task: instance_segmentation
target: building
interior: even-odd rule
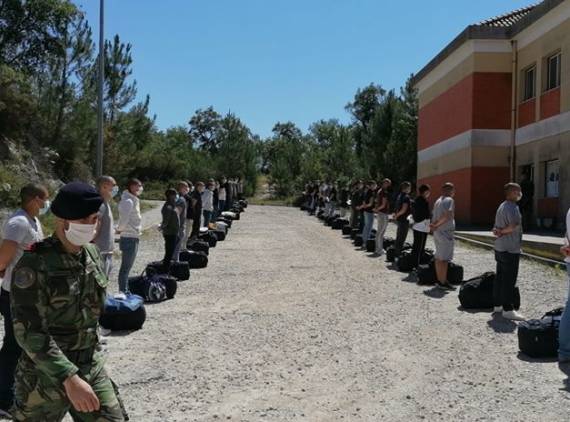
[[[537,4],[469,26],[448,45],[415,76],[414,82],[419,94],[418,162],[418,183],[428,183],[437,189],[445,181],[454,182],[458,188],[456,218],[461,223],[483,225],[491,224],[498,204],[503,198],[502,185],[510,180],[520,181],[524,173],[528,174],[531,182],[527,183],[527,196],[534,195],[531,204],[532,221],[546,226],[563,224],[565,212],[570,206],[570,0],[546,0]]]

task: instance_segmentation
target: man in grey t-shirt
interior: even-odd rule
[[[435,203],[432,215],[432,223],[430,227],[432,231],[435,245],[435,266],[437,277],[437,287],[446,290],[456,290],[447,280],[448,267],[453,258],[454,250],[454,238],[455,224],[454,215],[455,205],[454,201],[455,189],[453,184],[448,182],[442,186],[442,194]]]
[[[115,237],[114,220],[111,207],[112,198],[118,194],[118,187],[114,178],[109,176],[101,176],[97,181],[97,188],[104,201],[99,211],[98,225],[95,237],[93,241],[98,247],[101,253],[103,260],[104,272],[108,278],[112,270],[113,253],[115,249]]]
[[[522,321],[526,319],[515,308],[516,287],[521,250],[522,236],[522,217],[517,203],[522,197],[521,187],[515,183],[508,183],[504,188],[506,200],[497,209],[493,232],[496,237],[495,243],[496,275],[494,286],[494,313],[501,313],[506,319]]]
[[[32,245],[42,240],[44,236],[38,217],[49,209],[49,195],[47,190],[44,186],[35,184],[28,184],[20,191],[21,208],[14,213],[4,225],[0,247],[0,277],[3,277],[2,285],[0,289],[0,312],[4,318],[4,337],[0,354],[0,416],[6,416],[13,400],[14,373],[21,350],[14,336],[10,305],[11,275],[14,268],[26,250],[30,249]]]

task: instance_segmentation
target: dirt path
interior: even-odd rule
[[[250,207],[227,239],[212,251],[208,269],[193,272],[191,281],[182,283],[174,301],[148,306],[148,320],[143,330],[128,335],[109,338],[109,369],[120,386],[134,421],[324,421],[544,421],[567,420],[570,393],[564,390],[564,378],[555,363],[527,362],[518,358],[515,326],[493,318],[487,313],[460,313],[456,292],[443,297],[435,291],[402,281],[403,275],[389,270],[383,260],[369,258],[338,233],[294,208]],[[524,261],[520,269],[524,312],[533,318],[560,303],[567,290],[561,273]],[[460,246],[456,261],[465,265],[468,278],[494,267],[490,253]],[[152,231],[144,238],[136,270],[141,270],[145,262],[159,258],[163,246],[158,234]]]

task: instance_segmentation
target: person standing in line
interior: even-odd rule
[[[109,277],[112,271],[113,255],[115,247],[115,237],[114,220],[111,207],[111,201],[118,193],[118,187],[114,178],[110,176],[101,176],[96,183],[97,190],[103,199],[103,202],[99,211],[98,222],[96,233],[93,243],[99,248],[103,261],[103,269],[106,276]]]
[[[570,364],[570,291],[569,291],[565,308],[559,326],[559,346],[558,355],[560,364],[566,365]],[[564,257],[568,277],[568,281],[570,284],[570,209],[569,209],[566,216],[566,231],[564,244],[561,248],[561,252]]]
[[[184,238],[182,244],[182,248],[186,250],[188,242],[192,235],[194,224],[194,208],[196,205],[196,200],[193,196],[194,192],[194,187],[192,182],[187,181],[188,189],[188,193],[183,197],[186,201],[186,218]]]
[[[221,215],[221,212],[226,211],[226,204],[227,192],[226,188],[227,182],[225,177],[222,177],[221,182],[219,186],[218,196],[219,204],[219,211],[218,216]]]
[[[214,187],[211,189],[213,196],[213,209],[212,214],[210,220],[210,222],[218,217],[219,205],[219,189],[218,191],[219,186],[218,182],[213,179],[209,179],[209,185]]]
[[[364,226],[362,230],[362,234],[363,244],[362,248],[366,250],[366,242],[370,239],[374,221],[374,207],[376,191],[376,181],[368,181],[366,189],[364,196],[362,205],[360,206],[360,210],[363,214]]]
[[[179,226],[178,241],[174,250],[172,258],[175,262],[179,262],[179,256],[181,251],[186,249],[187,239],[186,233],[187,233],[186,225],[187,223],[187,210],[188,204],[186,198],[189,192],[189,186],[187,182],[183,181],[179,181],[177,184],[177,193],[178,195],[176,203],[176,208],[178,212],[179,218]]]
[[[180,212],[177,206],[179,199],[179,195],[175,189],[168,189],[165,193],[165,198],[166,200],[161,210],[162,218],[160,229],[162,232],[165,244],[165,249],[163,261],[163,270],[168,273],[179,240],[180,228]]]
[[[343,181],[339,191],[338,197],[339,201],[339,205],[340,215],[341,218],[345,218],[347,214],[349,196],[350,194],[347,183]]]
[[[426,184],[422,184],[418,190],[418,194],[412,206],[412,216],[414,223],[412,228],[413,232],[413,238],[412,255],[417,266],[421,265],[421,259],[424,253],[428,235],[430,231],[431,213],[429,207],[428,199],[430,195],[430,186]]]
[[[238,200],[243,200],[244,198],[244,186],[243,181],[241,177],[238,177],[237,180],[237,194]]]
[[[233,191],[232,182],[232,181],[229,177],[226,181],[225,185],[226,193],[226,199],[225,210],[223,211],[228,211],[232,208],[233,204],[233,202],[235,199]]]
[[[532,216],[533,212],[534,192],[534,184],[530,176],[529,172],[523,172],[521,181],[520,185],[521,187],[521,191],[523,195],[520,202],[518,203],[520,211],[522,215],[523,223],[523,229],[529,230],[528,229],[532,228]]]
[[[517,204],[522,198],[521,186],[515,183],[509,183],[504,186],[505,200],[497,209],[493,233],[496,237],[495,243],[496,277],[493,287],[494,305],[494,313],[501,313],[505,319],[516,321],[522,321],[526,319],[515,308],[516,286],[518,275],[522,241],[522,216]]]
[[[140,235],[142,234],[142,217],[140,209],[140,201],[139,197],[143,191],[143,185],[141,181],[137,179],[130,179],[127,184],[127,188],[122,194],[118,208],[119,214],[119,219],[117,232],[120,236],[119,245],[122,255],[118,278],[119,289],[121,293],[125,294],[129,293],[128,280],[130,272],[133,266],[138,252]]]
[[[376,239],[375,256],[381,257],[384,253],[384,236],[388,226],[390,209],[390,204],[388,198],[388,191],[392,183],[390,179],[386,178],[382,181],[382,184],[376,196],[376,206],[373,212],[377,213],[377,217],[378,221]]]
[[[336,182],[330,186],[329,195],[329,217],[333,217],[335,215],[338,203],[338,185]]]
[[[452,291],[456,289],[447,281],[448,265],[453,260],[454,248],[454,243],[455,221],[454,217],[455,205],[454,201],[455,189],[453,184],[448,182],[443,185],[442,190],[442,194],[435,203],[433,210],[432,223],[429,228],[432,231],[435,245],[435,266],[437,277],[437,287],[441,289]]]
[[[410,197],[411,187],[411,182],[406,181],[401,183],[400,188],[400,192],[397,197],[395,206],[396,210],[393,218],[397,225],[397,233],[395,243],[395,252],[396,256],[400,256],[409,231],[409,222],[408,217],[411,212],[411,201]]]
[[[193,227],[191,235],[191,239],[196,239],[200,233],[199,233],[202,222],[203,209],[202,194],[204,191],[205,186],[203,182],[200,181],[196,183],[196,187],[191,196],[193,203]]]
[[[209,182],[207,187],[202,193],[203,221],[202,227],[208,227],[211,220],[214,209],[213,200],[213,192],[214,188],[213,184]]]
[[[363,185],[362,181],[358,180],[359,181],[354,182],[352,187],[351,194],[351,209],[350,224],[353,229],[360,227],[359,216],[360,212],[359,207],[361,206],[362,202]]]
[[[31,249],[32,245],[43,240],[44,234],[38,217],[48,211],[50,206],[48,190],[44,186],[37,184],[28,184],[21,189],[20,194],[21,207],[10,216],[3,227],[2,240],[0,244],[0,312],[4,320],[4,336],[2,346],[0,350],[0,417],[8,417],[14,398],[15,369],[22,350],[15,339],[10,304],[11,279],[13,271],[25,251]]]

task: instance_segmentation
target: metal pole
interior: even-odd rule
[[[99,67],[98,72],[98,108],[97,119],[98,133],[96,153],[96,167],[95,172],[97,177],[101,176],[103,172],[103,162],[104,140],[104,62],[104,0],[100,0],[100,11],[99,44],[99,59],[98,63]]]

